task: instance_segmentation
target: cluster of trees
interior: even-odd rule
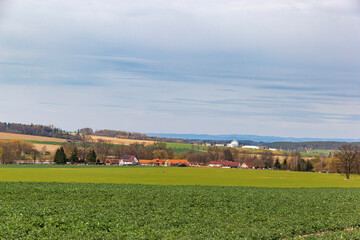
[[[155,143],[151,145],[145,146],[145,144],[136,143],[128,145],[115,145],[99,138],[95,143],[89,136],[83,135],[81,141],[77,143],[64,143],[56,152],[54,157],[54,161],[59,164],[63,164],[67,162],[78,163],[104,163],[107,157],[111,156],[111,157],[119,159],[125,155],[136,155],[140,159],[152,159],[156,158],[163,159],[172,159],[176,157],[174,152],[172,149],[168,149],[166,143],[160,142]]]
[[[335,153],[335,157],[334,155],[335,160],[333,163],[335,166],[338,172],[340,172],[345,173],[346,177],[346,179],[350,179],[350,174],[354,173],[356,174],[360,174],[360,147],[359,145],[351,144],[343,144],[339,149],[339,151]]]
[[[310,161],[304,160],[299,152],[296,152],[284,157],[274,155],[274,153],[270,151],[266,151],[255,153],[240,151],[234,148],[225,148],[213,146],[208,148],[207,152],[200,153],[198,152],[190,152],[182,154],[181,158],[185,158],[192,162],[197,162],[205,164],[209,163],[211,161],[225,160],[226,161],[245,162],[252,163],[257,168],[268,168],[298,171],[312,171],[313,165]]]
[[[77,134],[71,134],[53,126],[36,125],[32,124],[28,125],[26,124],[12,123],[0,122],[0,132],[14,133],[19,134],[33,135],[38,136],[52,137],[68,139],[73,140],[79,140],[80,136]]]
[[[14,163],[15,160],[27,160],[28,157],[30,157],[34,160],[36,160],[39,156],[40,158],[40,152],[36,150],[33,144],[29,143],[19,140],[12,140],[8,141],[0,140],[0,163],[3,164],[10,164]]]

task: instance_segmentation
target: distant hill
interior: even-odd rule
[[[149,133],[146,135],[154,137],[175,138],[182,139],[197,140],[230,141],[235,139],[238,140],[247,140],[255,142],[262,142],[266,143],[279,142],[311,142],[315,141],[317,142],[321,141],[344,142],[360,142],[360,139],[347,139],[325,138],[299,138],[285,137],[269,136],[247,135],[232,134],[230,135],[219,135],[197,134],[183,134],[161,133]]]
[[[79,135],[75,135],[65,131],[59,128],[55,128],[54,126],[50,126],[38,125],[30,124],[12,123],[0,122],[0,132],[18,134],[30,135],[48,137],[55,138],[59,138],[73,140],[79,140],[80,136]]]

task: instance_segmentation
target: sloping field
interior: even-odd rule
[[[197,185],[220,186],[242,186],[265,187],[317,188],[322,187],[360,187],[360,176],[355,175],[351,176],[350,180],[345,180],[345,175],[335,174],[313,173],[283,171],[261,170],[228,169],[214,168],[178,168],[172,167],[168,168],[158,167],[130,167],[108,166],[51,166],[17,165],[0,165],[0,181],[45,182],[68,182],[91,183],[115,183],[138,184],[169,185]]]
[[[91,138],[96,141],[96,140],[101,139],[102,139],[108,142],[113,144],[124,145],[128,145],[134,143],[144,143],[146,145],[150,145],[154,143],[154,141],[139,140],[129,139],[114,138],[110,137],[96,136],[92,135]]]
[[[4,139],[6,140],[11,139],[28,140],[39,141],[56,142],[65,142],[68,140],[64,139],[56,138],[37,136],[21,134],[8,133],[0,132],[0,139]]]
[[[33,144],[36,150],[41,151],[42,151],[44,147],[46,147],[46,151],[53,152],[54,152],[61,146],[57,145],[43,144]]]

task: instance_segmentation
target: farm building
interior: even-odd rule
[[[122,160],[120,159],[106,159],[105,162],[106,165],[119,165],[119,162]]]
[[[123,156],[120,160],[119,165],[122,166],[137,165],[139,164],[139,160],[135,157],[137,156],[131,155],[127,155]]]
[[[245,145],[241,148],[246,149],[254,149],[259,150],[260,149],[259,146],[258,146]]]
[[[239,145],[238,141],[237,140],[233,140],[231,143],[227,144],[227,147],[237,148]]]
[[[225,161],[210,161],[209,167],[213,167],[230,168],[237,168],[241,165],[240,164],[239,162]]]
[[[140,165],[143,166],[156,166],[156,162],[153,160],[139,160]]]
[[[247,162],[242,164],[241,165],[240,167],[244,169],[255,169],[255,168],[254,164]]]
[[[155,162],[157,166],[189,166],[190,164],[187,160],[181,159],[152,159],[154,160],[151,160]]]
[[[190,166],[193,167],[199,167],[203,166],[203,164],[199,162],[190,162]]]

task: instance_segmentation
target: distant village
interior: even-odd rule
[[[255,169],[254,164],[250,163],[244,163],[228,161],[212,161],[207,165],[202,164],[197,162],[190,162],[185,159],[161,159],[145,160],[139,159],[134,155],[127,155],[119,159],[106,159],[105,164],[108,165],[131,166],[154,166],[171,167],[169,166],[178,167],[208,167],[231,168]]]
[[[157,159],[149,160],[139,159],[134,155],[126,155],[119,159],[109,158],[105,160],[105,165],[133,166],[159,166],[168,167],[172,166],[181,167],[207,167],[230,168],[255,169],[256,168],[254,164],[250,162],[246,162],[242,163],[238,162],[222,160],[216,161],[211,161],[207,164],[196,162],[190,162],[185,159]],[[239,143],[237,140],[233,140],[233,141],[227,144],[217,144],[205,143],[202,145],[208,146],[225,147],[235,148],[239,148]],[[260,149],[273,151],[277,151],[277,149],[271,148],[267,148],[263,146],[244,145],[240,148],[245,149],[261,150]]]

